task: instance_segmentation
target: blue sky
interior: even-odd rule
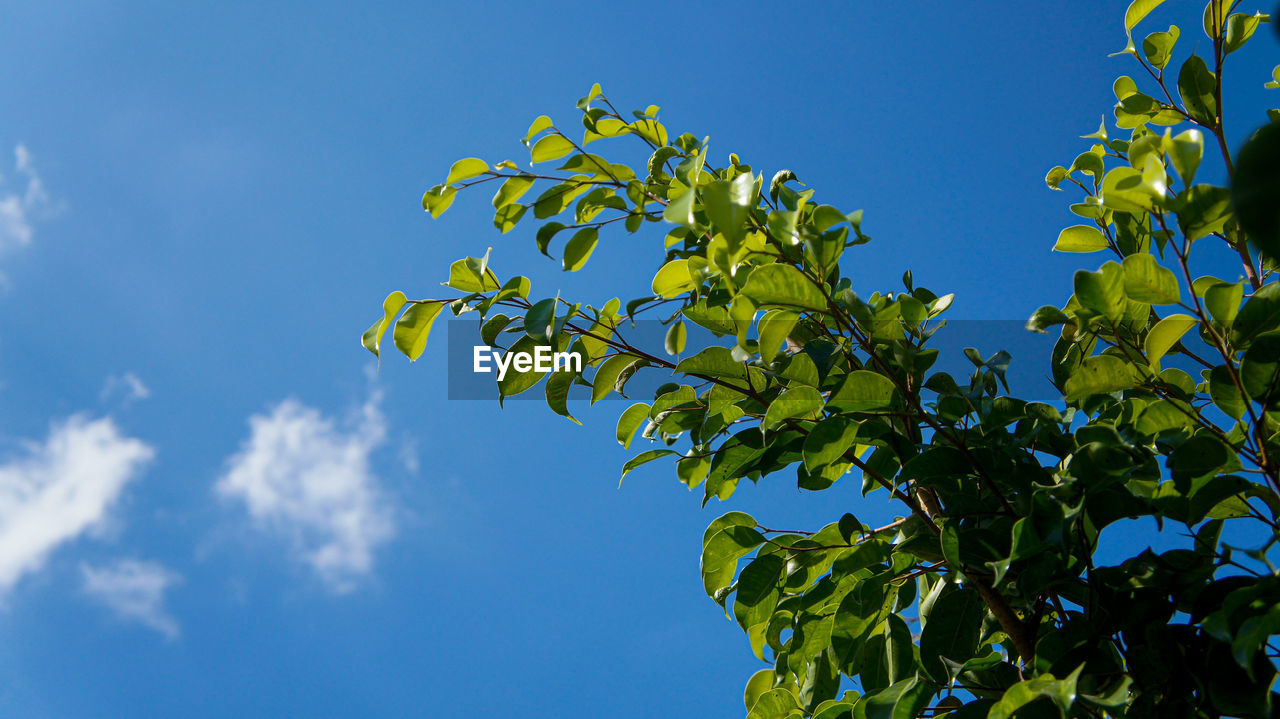
[[[1071,271],[1102,260],[1050,254],[1069,197],[1044,189],[1044,171],[1075,156],[1112,104],[1111,79],[1138,68],[1108,54],[1123,46],[1122,3],[804,4],[349,3],[241,4],[237,3],[6,3],[0,36],[0,394],[0,675],[0,714],[29,717],[190,716],[455,716],[518,711],[522,716],[695,715],[736,711],[745,679],[759,667],[739,630],[702,594],[697,558],[704,525],[729,508],[753,512],[768,524],[818,528],[848,510],[877,517],[854,483],[812,496],[775,477],[704,511],[663,466],[636,471],[619,491],[615,477],[627,454],[612,441],[617,402],[583,408],[581,429],[533,402],[446,401],[442,345],[414,365],[389,356],[378,373],[357,339],[390,289],[429,297],[452,260],[493,247],[495,267],[532,276],[536,293],[593,301],[644,294],[661,255],[660,234],[601,243],[589,273],[568,276],[537,254],[527,233],[495,234],[484,195],[464,196],[435,223],[420,210],[420,195],[460,156],[526,160],[517,139],[539,113],[575,123],[573,102],[597,81],[620,107],[662,106],[667,127],[711,137],[713,158],[735,152],[766,174],[787,166],[837,207],[866,209],[865,230],[877,239],[848,260],[857,288],[893,289],[908,266],[921,286],[957,294],[956,317],[1014,320],[1069,296]],[[1261,120],[1274,45],[1262,38],[1233,58],[1234,138]],[[1172,1],[1142,27],[1146,32],[1179,21],[1185,38],[1197,38],[1198,4]]]

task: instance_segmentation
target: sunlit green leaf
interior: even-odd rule
[[[478,176],[489,171],[489,167],[487,163],[480,159],[476,158],[465,158],[454,163],[449,172],[445,184],[448,185]]]
[[[668,298],[678,296],[692,289],[696,286],[689,269],[689,262],[685,259],[676,259],[665,264],[656,274],[651,285],[653,293],[659,297]]]
[[[826,311],[829,300],[811,279],[806,278],[801,271],[789,265],[781,264],[772,264],[756,268],[741,291],[758,305],[782,305],[818,311]]]
[[[1203,133],[1198,129],[1192,128],[1172,137],[1167,144],[1169,149],[1169,157],[1185,186],[1190,187],[1201,161],[1203,152]]]
[[[1184,105],[1193,118],[1207,125],[1214,125],[1217,114],[1217,102],[1215,96],[1216,76],[1208,68],[1203,59],[1197,55],[1192,55],[1183,64],[1178,77],[1178,90]]]
[[[444,302],[426,302],[412,304],[394,325],[393,340],[396,347],[412,361],[416,361],[424,352],[433,322],[444,308]]]
[[[587,263],[597,244],[599,230],[595,227],[587,227],[577,231],[565,245],[563,256],[563,268],[567,271],[578,271]]]
[[[637,403],[628,407],[620,416],[617,424],[616,435],[617,441],[625,448],[629,448],[636,431],[647,420],[649,412],[649,406],[643,403]]]
[[[535,136],[539,133],[553,126],[552,120],[546,114],[538,117],[533,121],[528,130],[524,139],[527,144]]]
[[[754,203],[755,177],[749,174],[743,174],[730,181],[714,181],[700,189],[700,197],[708,218],[715,228],[729,240],[731,248],[736,250],[747,232],[746,223],[750,209]]]
[[[1172,271],[1160,265],[1154,256],[1146,253],[1127,256],[1123,261],[1125,293],[1130,299],[1156,305],[1177,304],[1180,300],[1180,292],[1177,277]]]
[[[574,143],[562,136],[553,134],[545,136],[531,146],[531,162],[538,163],[559,159],[575,151]]]
[[[380,344],[383,334],[391,325],[393,319],[408,300],[403,292],[396,291],[391,293],[385,298],[383,303],[384,313],[383,318],[370,327],[362,336],[362,344],[376,356],[380,356]]]
[[[1144,352],[1154,368],[1159,368],[1161,359],[1173,348],[1187,331],[1198,324],[1198,320],[1186,315],[1176,314],[1161,319],[1148,333],[1144,343]]]
[[[1066,228],[1061,232],[1053,249],[1060,252],[1087,253],[1107,249],[1108,245],[1107,239],[1096,226],[1077,225]]]
[[[534,178],[527,176],[516,176],[505,180],[493,198],[492,203],[496,210],[519,200],[535,182]]]
[[[433,218],[437,218],[447,210],[452,203],[457,192],[456,188],[446,185],[438,185],[425,192],[422,201],[424,210],[428,211]]]
[[[619,482],[620,484],[631,471],[638,467],[661,458],[669,456],[675,456],[679,454],[671,450],[660,449],[656,450],[648,450],[627,461],[623,466],[622,473]]]

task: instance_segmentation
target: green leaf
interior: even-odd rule
[[[428,211],[433,218],[437,218],[447,210],[452,203],[457,192],[456,188],[446,185],[438,185],[425,192],[422,201],[424,210]]]
[[[1029,331],[1044,333],[1045,329],[1049,327],[1064,324],[1070,320],[1069,316],[1061,310],[1052,306],[1042,306],[1033,313],[1026,326]]]
[[[803,385],[791,387],[785,390],[771,402],[760,426],[764,429],[770,429],[789,419],[809,420],[821,417],[824,404],[824,399],[815,388]]]
[[[805,438],[802,451],[804,465],[809,471],[814,472],[827,465],[843,462],[846,452],[855,445],[859,425],[842,416],[836,416],[825,419],[816,425]]]
[[[1215,126],[1218,109],[1215,94],[1216,76],[1209,70],[1203,59],[1196,55],[1192,55],[1182,65],[1178,79],[1178,90],[1184,105],[1193,118],[1206,125]]]
[[[1171,26],[1167,32],[1157,32],[1149,34],[1143,41],[1143,51],[1150,65],[1162,70],[1167,64],[1181,32],[1177,26]]]
[[[424,352],[433,322],[446,305],[442,302],[413,303],[396,322],[393,333],[393,341],[396,347],[412,361],[416,361]]]
[[[768,691],[758,699],[751,712],[747,715],[747,719],[795,719],[804,715],[799,713],[800,709],[798,701],[792,693],[784,688],[779,688]]]
[[[693,375],[699,375],[716,378],[741,378],[746,377],[747,370],[743,363],[733,359],[732,352],[727,348],[715,346],[711,346],[694,355],[683,360],[677,364],[675,372]]]
[[[602,399],[615,390],[618,380],[625,370],[644,360],[637,356],[626,354],[617,354],[605,360],[597,370],[592,381],[592,404]]]
[[[959,664],[975,656],[982,622],[986,614],[986,607],[976,590],[964,589],[945,594],[932,606],[920,637],[920,661],[924,668],[935,681],[945,684],[951,680],[943,659],[948,659]]]
[[[1142,253],[1128,256],[1123,260],[1125,294],[1132,300],[1157,305],[1177,304],[1180,300],[1180,292],[1177,277],[1172,271],[1160,265],[1152,254]]]
[[[760,320],[758,326],[758,335],[759,351],[763,359],[770,360],[779,352],[799,320],[799,316],[792,312],[785,310],[770,310]]]
[[[570,414],[567,405],[568,394],[578,375],[574,371],[555,371],[548,377],[545,387],[545,395],[548,406],[554,412],[571,420],[576,424],[581,425],[582,423]]]
[[[508,204],[498,209],[495,214],[494,221],[494,226],[503,234],[505,234],[515,227],[526,212],[526,206],[515,204]]]
[[[750,275],[741,292],[760,305],[779,305],[797,307],[822,312],[827,311],[829,299],[820,290],[796,268],[786,264],[772,264],[756,268]]]
[[[598,240],[598,227],[587,227],[577,231],[565,245],[562,264],[565,271],[578,271],[586,264],[595,248]]]
[[[1204,303],[1215,321],[1225,327],[1230,327],[1234,321],[1240,309],[1244,291],[1243,283],[1228,283],[1220,282],[1211,285],[1204,291]]]
[[[1043,674],[1037,677],[1019,682],[1005,691],[999,702],[990,708],[987,719],[1009,719],[1021,708],[1042,697],[1050,699],[1057,707],[1062,717],[1067,717],[1077,694],[1077,681],[1084,667],[1082,664],[1065,679],[1057,681],[1052,674]]]
[[[487,268],[486,264],[482,259],[469,257],[456,261],[450,266],[449,279],[446,286],[466,292],[476,293],[487,292],[500,289],[500,285],[495,274]]]
[[[391,326],[392,320],[408,300],[403,292],[396,291],[389,294],[383,301],[384,315],[382,319],[372,325],[362,336],[362,345],[376,356],[380,356],[380,342],[387,328]]]
[[[1231,327],[1231,342],[1237,346],[1245,346],[1257,335],[1274,330],[1280,329],[1280,283],[1272,282],[1260,287],[1240,310]]]
[[[1229,416],[1237,420],[1244,416],[1247,409],[1247,399],[1243,397],[1232,378],[1229,369],[1224,365],[1217,365],[1210,371],[1209,386],[1210,395],[1215,405]]]
[[[1134,424],[1138,431],[1150,435],[1157,435],[1164,431],[1191,426],[1192,420],[1188,413],[1194,414],[1194,411],[1184,405],[1175,404],[1176,400],[1166,400],[1162,399],[1154,402],[1144,408]]]
[[[762,669],[757,672],[748,680],[744,694],[744,701],[747,711],[750,712],[760,697],[773,688],[774,674],[774,669]]]
[[[546,348],[545,340],[539,342],[528,336],[519,338],[507,351],[505,361],[510,363],[506,373],[497,382],[500,397],[503,398],[517,395],[526,391],[536,385],[548,372],[539,370],[536,361],[526,369],[521,369],[521,365],[515,361],[518,355],[526,355],[530,358],[536,360],[535,354],[539,346]]]
[[[686,227],[696,227],[696,221],[694,216],[693,207],[697,194],[695,188],[688,188],[676,198],[672,199],[663,212],[663,218],[668,222]]]
[[[483,343],[487,346],[492,347],[496,346],[499,334],[508,326],[512,323],[513,318],[509,317],[504,314],[499,313],[492,316],[481,325],[481,338]]]
[[[535,178],[528,176],[516,176],[508,179],[503,183],[493,198],[492,203],[495,209],[500,209],[519,200],[534,184]]]
[[[1078,271],[1074,274],[1073,282],[1076,298],[1082,306],[1098,314],[1117,321],[1123,313],[1125,304],[1123,267],[1115,262],[1106,262],[1098,272]]]
[[[1118,166],[1107,172],[1101,185],[1101,198],[1105,206],[1117,211],[1140,215],[1154,208],[1154,194],[1145,186],[1142,172],[1132,167]]]
[[[1231,199],[1229,189],[1201,184],[1190,187],[1181,197],[1182,205],[1177,214],[1179,227],[1189,240],[1194,240],[1222,230],[1231,217]]]
[[[736,251],[747,232],[746,222],[755,199],[755,177],[749,173],[744,173],[729,181],[717,181],[709,183],[699,190],[704,210],[715,228],[729,240],[731,251]]]
[[[661,458],[669,456],[678,456],[678,453],[671,450],[660,449],[656,450],[648,450],[627,461],[623,466],[622,473],[620,479],[620,484],[631,471],[638,467]]]
[[[646,403],[636,403],[627,408],[620,416],[617,424],[616,435],[617,441],[625,448],[629,448],[636,431],[648,419],[649,407]]]
[[[1111,355],[1100,355],[1085,359],[1065,383],[1066,397],[1068,401],[1078,400],[1092,395],[1110,393],[1129,388],[1135,385],[1138,379],[1131,365],[1119,358]]]
[[[732,524],[721,528],[705,540],[701,560],[701,568],[706,594],[714,597],[716,593],[732,584],[738,560],[765,541],[765,537],[755,529],[753,521],[751,526]]]
[[[1201,161],[1203,153],[1203,133],[1198,129],[1193,128],[1171,137],[1167,143],[1169,158],[1187,188],[1191,186]]]
[[[1198,319],[1182,314],[1177,314],[1163,318],[1152,327],[1144,341],[1144,352],[1153,367],[1159,368],[1160,359],[1168,353],[1190,329],[1198,324]]]
[[[840,386],[828,399],[828,406],[835,411],[860,412],[872,412],[891,408],[900,404],[901,400],[896,385],[890,380],[882,375],[866,370],[857,370],[848,374]]]
[[[1216,437],[1205,435],[1198,435],[1191,438],[1173,450],[1168,459],[1168,466],[1175,481],[1188,480],[1215,472],[1230,460],[1230,450]]]
[[[1048,171],[1045,177],[1045,182],[1048,187],[1053,190],[1061,191],[1060,184],[1069,174],[1066,167],[1059,166],[1055,166]]]
[[[1211,39],[1222,36],[1226,27],[1231,8],[1234,3],[1230,0],[1207,0],[1203,16],[1203,27],[1206,34]]]
[[[529,128],[524,139],[526,145],[537,134],[553,126],[552,120],[547,115],[542,115],[535,119]]]
[[[696,286],[689,269],[689,261],[685,259],[675,259],[665,264],[656,274],[651,284],[653,293],[659,297],[666,298],[676,297],[692,289]]]
[[[571,141],[560,135],[553,134],[543,137],[531,146],[531,162],[538,163],[559,159],[575,151],[575,147]]]
[[[551,328],[559,301],[559,298],[548,298],[535,303],[527,312],[525,318],[525,331],[527,336],[532,339],[544,342],[552,336]]]
[[[1124,22],[1125,29],[1127,33],[1131,33],[1132,29],[1153,10],[1161,4],[1165,0],[1133,0],[1127,8],[1125,13]]]
[[[475,177],[488,172],[489,166],[483,160],[476,158],[465,158],[454,163],[449,172],[445,184],[450,185],[457,182]]]
[[[1053,249],[1060,252],[1079,253],[1088,253],[1106,249],[1108,245],[1107,239],[1096,226],[1076,225],[1062,230]]]
[[[672,355],[678,355],[684,351],[686,340],[687,332],[685,324],[681,321],[677,321],[671,325],[666,335],[664,344],[667,354]]]
[[[1280,258],[1280,174],[1274,169],[1280,165],[1280,121],[1274,121],[1259,130],[1238,154],[1231,195],[1240,225],[1247,235],[1250,243],[1273,260]],[[1276,69],[1276,77],[1280,82],[1280,68]]]
[[[1258,335],[1244,354],[1240,366],[1240,378],[1246,392],[1250,398],[1267,406],[1269,410],[1274,410],[1280,402],[1280,331]]]

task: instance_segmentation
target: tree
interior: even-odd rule
[[[597,306],[533,294],[527,277],[499,277],[486,255],[453,262],[445,284],[459,295],[415,301],[393,292],[362,344],[379,355],[385,335],[411,360],[422,355],[434,320],[445,310],[482,317],[481,339],[512,357],[544,348],[581,358],[582,368],[513,365],[496,387],[503,398],[543,386],[549,408],[571,419],[567,398],[575,385],[589,388],[592,401],[624,391],[637,373],[659,371],[678,379],[621,412],[616,438],[629,448],[638,432],[653,445],[623,465],[622,475],[648,462],[673,460],[678,479],[709,499],[729,500],[739,482],[793,471],[801,488],[814,491],[860,478],[867,499],[897,503],[902,517],[882,527],[867,526],[849,512],[810,532],[782,532],[736,510],[715,519],[703,535],[702,576],[707,594],[736,618],[756,655],[772,664],[748,680],[744,699],[750,718],[970,716],[1269,716],[1280,711],[1272,635],[1280,631],[1280,577],[1269,559],[1280,535],[1280,282],[1276,282],[1280,110],[1234,164],[1223,126],[1222,76],[1227,61],[1269,16],[1231,12],[1238,3],[1211,0],[1201,22],[1213,47],[1171,71],[1179,27],[1134,39],[1134,28],[1161,0],[1135,0],[1125,12],[1126,54],[1141,67],[1146,94],[1130,76],[1117,79],[1114,129],[1103,123],[1079,157],[1048,172],[1047,186],[1083,194],[1070,208],[1082,221],[1061,231],[1055,250],[1114,255],[1095,271],[1079,270],[1066,305],[1035,310],[1028,330],[1060,332],[1049,365],[1061,401],[1043,404],[1007,395],[1008,354],[966,353],[975,368],[967,378],[933,370],[939,351],[929,346],[952,299],[902,279],[903,288],[860,297],[842,273],[842,259],[868,240],[860,216],[820,202],[785,169],[766,181],[735,154],[716,167],[695,134],[670,135],[653,107],[623,116],[596,85],[579,103],[583,137],[540,116],[524,138],[534,164],[563,161],[555,172],[463,158],[422,199],[433,218],[447,210],[460,190],[496,184],[494,225],[504,233],[533,216],[538,248],[547,255],[559,236],[564,270],[585,272],[601,232],[663,230],[664,259],[652,279],[652,295]],[[1114,565],[1094,562],[1100,536],[1115,521],[1139,516],[1186,528],[1178,548],[1143,552]],[[1238,258],[1243,280],[1194,277],[1202,246],[1224,246]],[[638,347],[620,330],[644,315],[667,323],[665,347]],[[1237,180],[1232,188],[1195,181],[1207,148]],[[643,143],[648,162],[635,166],[604,158],[596,147]],[[688,322],[718,338],[690,349]]]

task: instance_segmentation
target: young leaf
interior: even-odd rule
[[[475,177],[485,173],[489,171],[489,166],[483,160],[476,158],[465,158],[454,163],[449,172],[445,184],[451,185],[457,182]]]
[[[1096,226],[1076,225],[1062,230],[1053,249],[1058,252],[1081,253],[1088,253],[1107,249],[1108,245],[1107,239]]]
[[[412,361],[416,361],[424,352],[433,322],[446,305],[442,302],[413,303],[397,321],[393,333],[393,340],[396,347]]]
[[[587,227],[576,232],[566,244],[562,261],[564,270],[569,271],[576,271],[585,266],[597,244],[599,230],[595,227]]]
[[[545,136],[536,142],[531,148],[531,163],[539,163],[559,159],[575,151],[574,144],[563,136],[553,134]]]

